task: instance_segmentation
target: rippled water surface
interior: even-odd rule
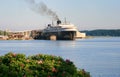
[[[113,37],[105,38],[107,37],[103,37],[101,38],[97,38],[85,39],[81,39],[73,41],[57,41],[39,40],[19,41],[18,40],[10,41],[0,41],[0,55],[3,55],[9,52],[22,53],[26,54],[27,56],[36,54],[40,53],[45,54],[49,54],[63,57],[63,58],[72,60],[77,67],[79,68],[83,68],[91,73],[92,77],[120,77],[120,37]]]

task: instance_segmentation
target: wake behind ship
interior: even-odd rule
[[[52,24],[48,24],[48,26],[43,30],[41,34],[41,38],[45,40],[75,40],[77,38],[84,38],[86,36],[85,33],[80,33],[77,28],[77,27],[72,24],[64,22],[65,23],[61,23],[61,22],[62,21],[58,20],[56,25]]]

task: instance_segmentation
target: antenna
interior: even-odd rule
[[[64,23],[67,24],[66,18],[63,19],[65,19]]]
[[[52,26],[54,26],[54,23],[52,19]]]

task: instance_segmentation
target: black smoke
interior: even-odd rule
[[[48,8],[46,4],[42,2],[36,3],[35,0],[26,0],[26,2],[30,4],[32,10],[42,15],[48,16],[53,18],[55,20],[59,20],[59,18],[57,14],[55,14],[57,13],[53,11],[49,8]]]

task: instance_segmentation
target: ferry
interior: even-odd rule
[[[72,24],[64,22],[63,24],[60,20],[58,20],[56,25],[52,24],[48,24],[48,26],[43,30],[41,35],[43,39],[48,40],[75,40],[77,38],[83,38],[87,35],[84,33],[80,33],[76,26]]]

